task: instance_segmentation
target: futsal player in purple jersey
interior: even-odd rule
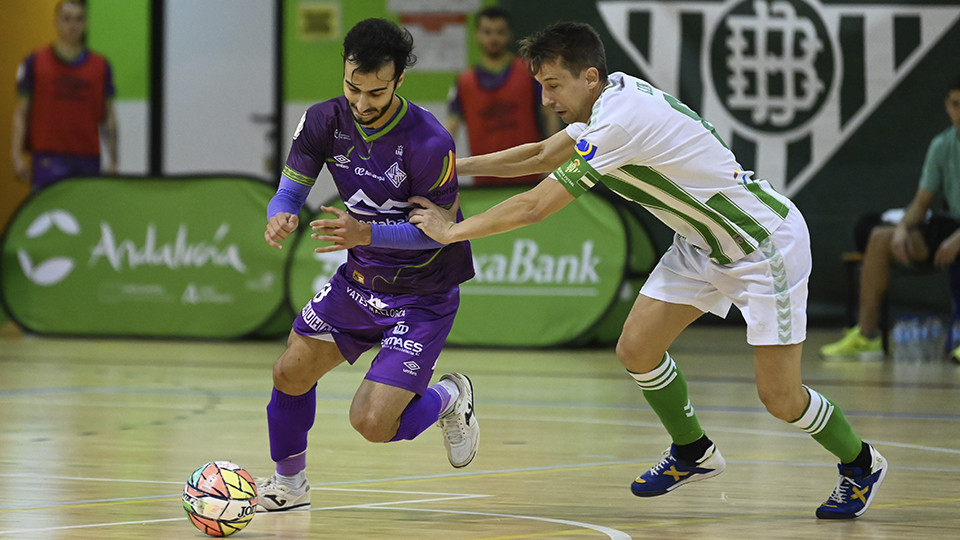
[[[276,463],[275,475],[258,480],[258,511],[283,511],[310,507],[310,488],[305,475],[307,435],[315,420],[317,383],[324,374],[343,362],[354,363],[362,353],[378,345],[380,349],[354,397],[349,413],[352,426],[370,442],[387,442],[413,439],[436,422],[442,429],[449,460],[454,467],[465,467],[475,457],[480,431],[474,414],[472,382],[460,373],[446,373],[432,387],[429,382],[459,306],[459,284],[474,276],[469,242],[441,245],[407,222],[411,196],[421,196],[444,208],[452,206],[458,191],[453,139],[430,113],[397,95],[406,68],[415,62],[412,37],[407,30],[385,19],[367,19],[357,24],[344,38],[344,96],[310,106],[299,122],[276,195],[269,204],[265,241],[276,249],[299,226],[298,215],[322,167],[327,164],[347,211],[323,206],[334,218],[311,221],[312,239],[326,242],[316,252],[347,250],[348,259],[295,318],[287,348],[273,366],[273,393],[267,409],[271,456]]]

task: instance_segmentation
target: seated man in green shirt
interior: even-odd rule
[[[956,261],[960,250],[960,76],[950,85],[946,98],[945,109],[953,124],[934,137],[929,145],[916,194],[897,225],[879,225],[872,230],[864,253],[860,284],[858,325],[848,330],[840,341],[821,347],[821,356],[828,360],[881,358],[884,353],[878,323],[880,306],[889,283],[890,271],[893,264],[927,263],[940,268],[947,268]],[[943,196],[949,208],[949,216],[926,216],[938,194]],[[960,360],[960,347],[952,352],[954,360]]]

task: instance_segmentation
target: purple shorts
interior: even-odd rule
[[[76,176],[99,176],[101,169],[101,156],[84,156],[50,153],[35,153],[32,157],[32,191],[37,192],[67,177]]]
[[[426,295],[376,293],[345,277],[342,265],[337,273],[304,307],[293,323],[293,330],[299,335],[316,338],[332,337],[348,363],[353,364],[361,354],[375,346],[381,347],[365,377],[369,380],[409,390],[419,395],[425,392],[432,377],[438,357],[452,327],[459,304],[459,286],[445,292]]]

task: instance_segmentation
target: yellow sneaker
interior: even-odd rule
[[[827,361],[859,360],[864,361],[880,360],[884,353],[881,337],[873,338],[867,338],[860,333],[859,325],[846,330],[843,338],[837,342],[823,346],[820,350],[820,355]]]

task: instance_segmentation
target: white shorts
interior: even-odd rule
[[[751,345],[784,345],[804,342],[806,334],[808,283],[812,265],[809,234],[805,221],[796,207],[791,205],[787,219],[752,253],[728,265],[719,264],[677,235],[672,244],[656,266],[640,292],[646,296],[666,302],[693,306],[703,311],[726,317],[731,305],[737,305],[747,323],[747,342]]]

